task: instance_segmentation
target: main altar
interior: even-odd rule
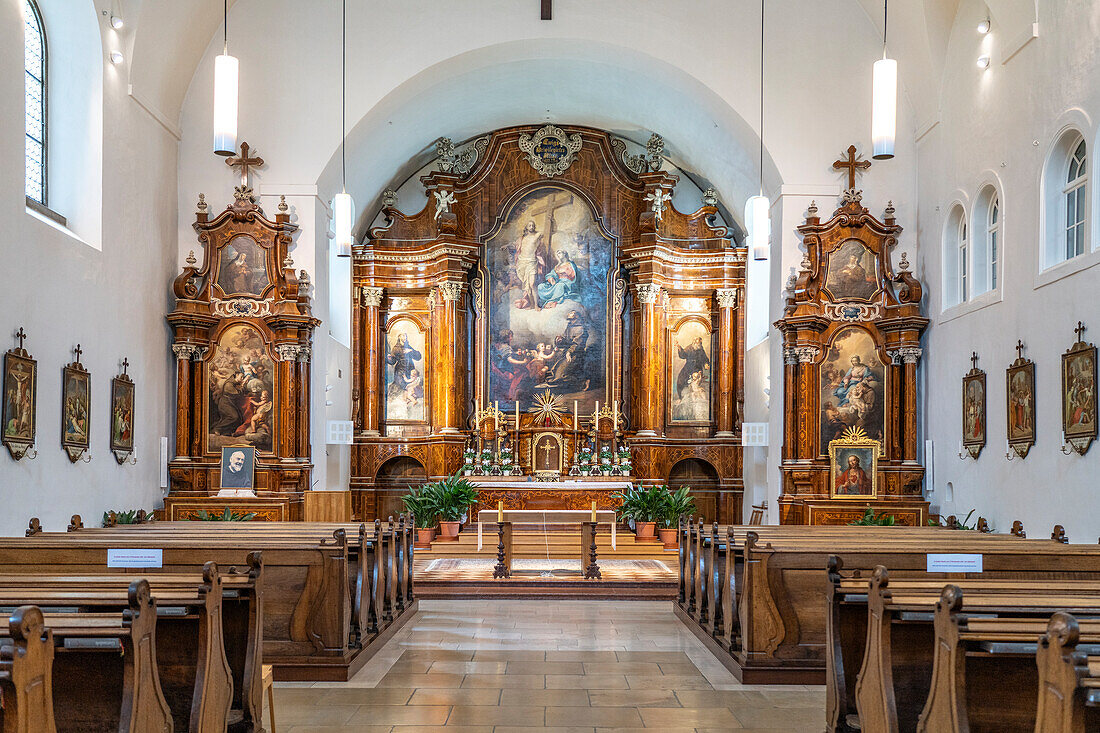
[[[457,145],[441,137],[433,171],[421,177],[427,201],[418,213],[403,213],[393,190],[384,193],[380,222],[353,250],[353,444],[350,481],[355,512],[365,519],[397,513],[409,486],[458,472],[478,483],[484,508],[503,500],[507,509],[615,507],[614,494],[632,482],[693,486],[699,511],[709,520],[739,521],[741,514],[741,431],[745,250],[726,227],[717,224],[717,197],[708,190],[693,213],[682,213],[671,203],[679,178],[663,169],[663,142],[655,134],[645,149],[591,128],[547,125],[506,128]]]

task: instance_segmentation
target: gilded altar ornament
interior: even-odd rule
[[[671,194],[663,189],[656,189],[645,196],[645,200],[651,202],[651,211],[655,214],[655,218],[659,223],[662,219],[665,206],[672,198]]]
[[[830,499],[873,499],[877,497],[877,465],[880,446],[879,441],[872,439],[859,427],[847,428],[840,438],[832,440],[829,444],[830,468]]]
[[[487,149],[489,141],[488,137],[482,137],[477,139],[465,150],[458,152],[452,139],[448,137],[440,137],[436,144],[436,153],[439,158],[438,163],[441,173],[452,173],[462,176],[468,175]]]
[[[442,189],[434,192],[435,204],[435,210],[434,219],[438,220],[441,216],[450,212],[450,206],[456,202],[455,194],[451,191]]]
[[[558,395],[553,394],[550,389],[534,394],[534,423],[544,426],[557,425],[561,424],[565,409],[564,399]]]
[[[576,158],[576,153],[582,148],[582,139],[579,133],[567,134],[559,127],[552,125],[546,125],[531,136],[525,133],[519,136],[518,143],[520,150],[526,154],[527,160],[538,173],[545,177],[553,177],[565,172]]]
[[[1062,356],[1061,394],[1063,431],[1064,441],[1070,450],[1064,446],[1062,450],[1068,454],[1071,450],[1083,456],[1097,436],[1097,346],[1083,341],[1085,326],[1079,321],[1075,329],[1076,341]]]
[[[15,334],[18,345],[5,353],[3,366],[2,439],[12,458],[18,461],[25,457],[31,460],[37,457],[37,451],[33,448],[36,432],[37,376],[37,363],[23,346],[27,335],[21,326]]]

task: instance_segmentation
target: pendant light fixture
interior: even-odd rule
[[[337,255],[341,257],[352,257],[352,230],[354,215],[354,206],[352,198],[346,191],[346,162],[345,158],[346,116],[346,0],[341,0],[342,8],[341,83],[341,144],[340,148],[341,162],[342,191],[333,199],[335,244],[337,248]]]
[[[894,157],[896,126],[897,84],[897,61],[887,57],[887,38],[888,0],[884,1],[883,58],[875,62],[873,66],[872,123],[873,158],[881,160]]]
[[[763,178],[763,148],[764,60],[765,0],[761,0],[760,84],[759,135],[759,194],[748,198],[745,209],[745,219],[748,236],[748,244],[754,260],[768,260],[771,229],[770,216],[770,200],[764,195]]]
[[[223,9],[223,54],[216,56],[214,68],[214,110],[213,121],[215,154],[223,156],[232,156],[236,150],[238,110],[239,64],[237,58],[229,55],[227,42],[228,30],[228,0],[224,0]]]

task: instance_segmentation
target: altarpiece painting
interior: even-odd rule
[[[571,404],[576,399],[582,411],[590,411],[598,400],[605,399],[605,344],[607,339],[608,281],[614,243],[602,232],[587,202],[578,194],[559,187],[541,186],[524,195],[506,214],[503,224],[486,242],[489,279],[489,401],[498,401],[506,412],[517,400],[523,410],[532,407],[535,393],[547,390]]]
[[[208,365],[209,411],[207,437],[208,450],[217,450],[227,445],[244,442],[261,450],[270,451],[272,443],[274,404],[274,364],[268,353],[263,338],[257,329],[247,324],[236,324],[224,329]]]
[[[411,422],[422,423],[427,420],[426,382],[425,375],[426,364],[424,360],[426,335],[418,325],[409,319],[400,319],[391,324],[386,331],[385,370],[384,390],[385,394],[386,420],[393,422]]]
[[[670,349],[672,372],[669,381],[669,391],[670,421],[675,423],[708,424],[711,418],[712,374],[712,335],[709,325],[693,318],[684,320],[670,335]]]
[[[875,295],[879,288],[876,258],[859,240],[853,240],[842,243],[830,256],[824,285],[834,300],[839,301],[849,300],[868,301]]]
[[[859,428],[873,440],[882,441],[884,432],[884,366],[878,356],[874,341],[868,332],[860,328],[850,327],[838,332],[820,366],[820,444],[822,453],[828,452],[829,443],[850,428]]]
[[[269,284],[266,265],[266,250],[257,243],[252,237],[241,234],[232,238],[219,252],[217,285],[226,296],[243,296],[260,297]]]

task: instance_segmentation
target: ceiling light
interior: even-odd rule
[[[747,232],[747,244],[754,260],[763,261],[768,259],[770,248],[771,223],[769,218],[770,210],[770,200],[764,195],[763,182],[763,137],[764,71],[765,9],[764,0],[761,0],[761,37],[760,80],[759,161],[759,178],[760,194],[747,199],[745,209],[745,221]]]
[[[978,33],[983,35],[989,33],[991,25],[990,19],[987,17],[978,23],[977,28]]]
[[[120,30],[124,27],[124,22],[121,16],[115,15],[110,15],[110,23],[112,27],[116,30]]]
[[[117,65],[121,64],[124,60],[124,57],[122,53],[118,51],[113,51],[109,54],[109,58],[112,64]]]
[[[977,66],[982,69],[987,69],[990,65],[990,55],[980,55],[977,60]]]
[[[894,157],[896,129],[897,81],[897,61],[888,58],[886,45],[888,21],[888,0],[884,0],[883,58],[873,64],[872,113],[872,128],[873,158],[881,160]]]
[[[342,190],[333,199],[335,244],[337,249],[337,256],[352,257],[354,213],[354,203],[352,197],[346,191],[346,159],[345,155],[346,123],[346,0],[342,0],[341,83],[341,168]]]
[[[224,5],[223,26],[224,30],[223,41],[223,54],[216,56],[214,68],[214,113],[213,117],[214,147],[215,154],[225,156],[233,155],[236,149],[238,118],[239,63],[237,58],[227,54],[227,0]]]

